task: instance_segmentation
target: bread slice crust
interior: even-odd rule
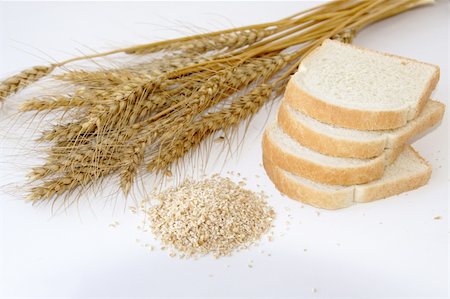
[[[365,164],[342,167],[330,165],[324,165],[306,158],[294,155],[285,150],[279,145],[273,141],[266,130],[263,136],[262,146],[264,155],[269,159],[285,170],[295,174],[309,179],[316,182],[334,185],[350,185],[366,183],[380,178],[383,174],[385,165],[388,163],[385,153],[375,158],[368,160]]]
[[[264,156],[263,159],[263,164],[267,174],[278,190],[282,193],[293,199],[297,200],[303,203],[320,208],[333,210],[347,207],[353,204],[353,190],[349,187],[337,192],[325,192],[306,185],[299,185],[287,175],[269,159]]]
[[[402,129],[395,133],[388,135],[388,133],[369,140],[355,139],[349,139],[316,130],[296,119],[292,109],[284,100],[278,111],[278,124],[288,135],[304,146],[323,154],[338,157],[366,159],[372,158],[380,155],[388,148],[400,148],[411,138],[422,133],[428,129],[434,126],[441,121],[445,110],[445,105],[439,102],[430,100],[427,105],[431,106],[429,115],[420,115],[415,119],[411,121]]]
[[[308,184],[300,182],[294,179],[292,174],[289,174],[275,163],[264,153],[263,156],[263,164],[267,174],[278,190],[292,199],[320,208],[333,210],[348,207],[355,203],[364,203],[381,199],[408,191],[416,189],[426,184],[430,178],[432,171],[430,164],[426,161],[410,146],[404,150],[413,151],[416,158],[420,160],[425,166],[423,170],[413,173],[407,177],[402,177],[398,179],[385,182],[379,182],[377,181],[361,185],[350,186],[328,190],[320,187],[313,183]]]

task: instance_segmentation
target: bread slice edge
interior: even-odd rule
[[[445,105],[437,101],[430,100],[427,105],[432,105],[432,110],[430,114],[425,116],[420,115],[415,119],[407,123],[404,128],[394,129],[398,132],[387,132],[386,135],[380,135],[369,140],[351,139],[347,139],[318,131],[297,120],[289,103],[283,101],[278,112],[278,124],[286,133],[298,142],[303,145],[323,154],[338,157],[365,159],[373,158],[380,155],[388,148],[397,148],[401,147],[410,139],[424,132],[439,123],[442,119],[445,109]]]
[[[332,190],[321,190],[315,182],[307,183],[300,183],[294,179],[293,175],[282,169],[265,155],[263,153],[263,165],[268,176],[278,190],[290,198],[315,207],[332,210],[348,207],[356,203],[364,203],[381,199],[416,189],[424,185],[428,182],[432,172],[430,164],[424,159],[409,145],[405,150],[413,150],[417,158],[423,162],[427,166],[425,170],[412,174],[408,177],[401,178],[395,181],[391,181],[384,184],[371,183],[364,185],[343,187]]]
[[[344,167],[340,167],[329,165],[324,165],[290,153],[285,150],[270,137],[269,131],[273,125],[269,125],[266,129],[263,135],[262,146],[263,153],[272,161],[285,170],[295,174],[309,179],[316,182],[334,185],[350,185],[366,183],[380,178],[383,174],[385,166],[390,160],[393,160],[397,157],[387,158],[385,153],[375,158],[367,160],[364,164],[355,166]],[[401,151],[393,151],[394,155]]]

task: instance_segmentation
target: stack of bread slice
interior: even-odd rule
[[[268,175],[278,189],[290,197],[314,206],[329,209],[343,208],[358,202],[366,202],[387,197],[417,188],[427,183],[431,174],[431,166],[407,142],[427,131],[442,120],[445,107],[442,103],[429,99],[439,79],[439,67],[409,59],[356,47],[331,40],[327,40],[302,61],[296,74],[290,79],[275,122],[266,127],[263,138],[263,162]]]

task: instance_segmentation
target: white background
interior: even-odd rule
[[[204,258],[186,261],[168,257],[167,252],[146,250],[136,242],[136,238],[148,239],[151,244],[158,244],[147,234],[141,235],[135,227],[142,216],[130,214],[121,195],[114,201],[105,201],[101,194],[92,197],[88,206],[86,199],[62,212],[52,212],[49,205],[33,206],[22,200],[22,190],[12,183],[23,183],[26,167],[13,149],[20,146],[20,136],[11,139],[10,119],[2,119],[9,111],[8,102],[0,112],[1,155],[0,160],[0,285],[0,297],[152,297],[228,297],[275,297],[301,296],[305,298],[343,297],[347,298],[388,297],[447,297],[448,278],[448,112],[440,127],[414,143],[414,147],[432,164],[434,171],[428,186],[389,199],[336,211],[320,211],[280,196],[265,176],[261,166],[260,134],[268,116],[272,119],[277,109],[263,109],[252,123],[240,152],[228,161],[223,171],[234,170],[249,178],[250,186],[262,185],[277,213],[274,242],[263,241],[259,246],[223,259]],[[60,60],[82,53],[162,39],[189,33],[273,20],[290,15],[315,4],[311,2],[295,2],[109,3],[14,3],[1,2],[0,7],[0,77],[5,77],[27,67],[48,62],[50,58]],[[441,80],[432,97],[448,104],[449,1],[440,1],[436,5],[418,9],[374,25],[360,33],[353,43],[441,65]],[[116,229],[107,226],[115,220],[121,223]],[[288,214],[292,215],[291,224],[287,224]],[[247,267],[252,260],[254,268]]]

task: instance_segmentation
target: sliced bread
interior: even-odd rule
[[[365,159],[372,158],[380,155],[388,148],[398,148],[402,146],[411,138],[422,133],[440,122],[444,113],[445,105],[439,102],[429,100],[426,104],[424,108],[418,117],[410,121],[404,126],[396,129],[379,131],[363,131],[338,127],[320,122],[294,109],[287,103],[283,102],[278,113],[278,124],[284,131],[298,142],[307,147],[323,154],[338,157],[343,157]]]
[[[353,186],[336,186],[317,183],[302,177],[293,174],[277,166],[277,163],[272,161],[268,156],[264,154],[263,161],[266,172],[278,190],[293,199],[298,200],[307,204],[326,209],[337,209],[347,207],[357,202],[368,202],[415,189],[426,184],[430,178],[431,172],[431,166],[409,145],[399,156],[397,160],[392,164],[387,166],[383,176],[378,180],[365,184]]]
[[[302,145],[293,139],[288,135],[275,123],[266,127],[263,137],[262,147],[265,158],[266,157],[285,170],[317,182],[322,183],[336,185],[349,185],[366,183],[380,178],[383,174],[385,165],[392,163],[403,149],[401,148],[391,149],[387,150],[377,157],[370,159],[362,159],[334,157],[322,154]]]
[[[286,88],[285,99],[292,107],[322,122],[348,128],[363,130],[378,130],[398,128],[404,125],[419,114],[439,80],[439,67],[434,65],[420,62],[414,60],[361,48],[331,40],[325,40],[322,45],[305,57],[299,67],[298,71],[291,79]]]

